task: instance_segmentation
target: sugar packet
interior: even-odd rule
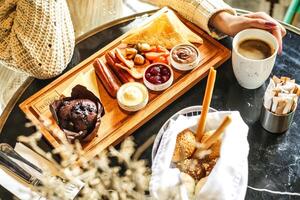
[[[300,85],[296,84],[294,79],[290,79],[289,77],[284,77],[278,78],[277,76],[273,76],[270,80],[269,84],[266,90],[264,97],[264,107],[270,111],[278,115],[284,115],[289,113],[295,109],[297,105],[298,98],[300,95]]]

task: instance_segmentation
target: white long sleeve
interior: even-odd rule
[[[53,77],[61,73],[69,62],[72,56],[75,43],[74,31],[67,4],[65,0],[0,0],[0,67],[4,66],[14,70],[23,72],[31,76],[42,79]]]
[[[182,16],[201,28],[214,37],[218,37],[219,35],[210,27],[209,26],[209,21],[213,15],[217,13],[217,12],[224,11],[228,12],[234,15],[236,14],[235,10],[227,4],[222,0],[144,0],[144,1],[160,6],[168,6],[177,11]]]

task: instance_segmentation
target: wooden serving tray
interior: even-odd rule
[[[41,90],[23,102],[19,105],[22,110],[33,123],[38,126],[45,137],[56,149],[60,144],[60,140],[53,133],[53,129],[59,129],[51,115],[49,108],[49,104],[62,95],[66,96],[70,95],[70,91],[75,84],[80,84],[84,85],[96,95],[99,95],[105,110],[105,114],[102,118],[97,137],[88,143],[83,145],[85,153],[85,157],[89,159],[93,157],[111,144],[116,144],[124,138],[132,133],[158,113],[174,101],[207,75],[207,73],[210,67],[218,67],[230,57],[231,53],[228,49],[223,46],[196,26],[179,16],[182,21],[192,30],[203,38],[203,44],[198,46],[202,59],[198,67],[191,71],[185,72],[178,71],[173,68],[174,74],[174,81],[171,87],[162,92],[157,92],[149,91],[149,102],[145,108],[135,113],[129,113],[122,110],[118,105],[117,100],[110,97],[101,83],[96,77],[93,67],[93,61],[97,58],[104,59],[105,52],[114,48],[119,45],[121,40],[128,36],[133,30],[129,31],[106,46],[57,79]],[[169,8],[163,8],[146,20],[145,24],[157,17],[163,12],[168,12]],[[43,121],[50,120],[55,125],[50,127],[46,127]],[[64,134],[61,130],[57,134]]]

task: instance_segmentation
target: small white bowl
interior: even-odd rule
[[[200,62],[201,58],[199,50],[194,46],[190,44],[179,44],[172,48],[170,54],[169,59],[171,64],[174,68],[179,70],[182,71],[186,71],[191,70],[198,66],[198,65]],[[187,46],[191,47],[196,51],[197,55],[197,57],[193,62],[189,63],[179,63],[174,60],[172,56],[174,50],[175,50],[183,46]]]
[[[149,65],[144,72],[143,79],[144,83],[148,89],[149,88],[150,90],[157,91],[162,91],[166,89],[172,85],[174,77],[173,79],[173,72],[172,68],[168,65],[164,63],[154,63],[150,65]],[[161,84],[154,84],[148,81],[145,76],[146,76],[146,73],[148,69],[156,65],[162,65],[166,67],[170,70],[170,78],[165,82]]]
[[[146,87],[142,84],[138,82],[128,82],[130,83],[123,84],[119,89],[117,93],[117,98],[119,106],[124,110],[128,111],[133,112],[140,110],[146,106],[148,102],[149,98],[148,91]],[[129,87],[133,87],[132,86],[137,88],[141,91],[143,96],[143,100],[137,104],[131,105],[126,104],[123,100],[122,95],[124,94],[124,90]]]

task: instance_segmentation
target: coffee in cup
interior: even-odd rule
[[[248,39],[241,41],[238,45],[237,49],[238,53],[245,57],[249,59],[260,60],[261,60],[265,59],[269,57],[273,54],[274,50],[268,43],[262,40],[256,39]]]
[[[268,78],[272,70],[275,63],[278,46],[277,42],[274,36],[270,33],[266,31],[259,29],[247,29],[240,32],[235,36],[233,40],[232,51],[232,60],[233,70],[239,84],[243,87],[249,89],[255,89],[261,86]]]

